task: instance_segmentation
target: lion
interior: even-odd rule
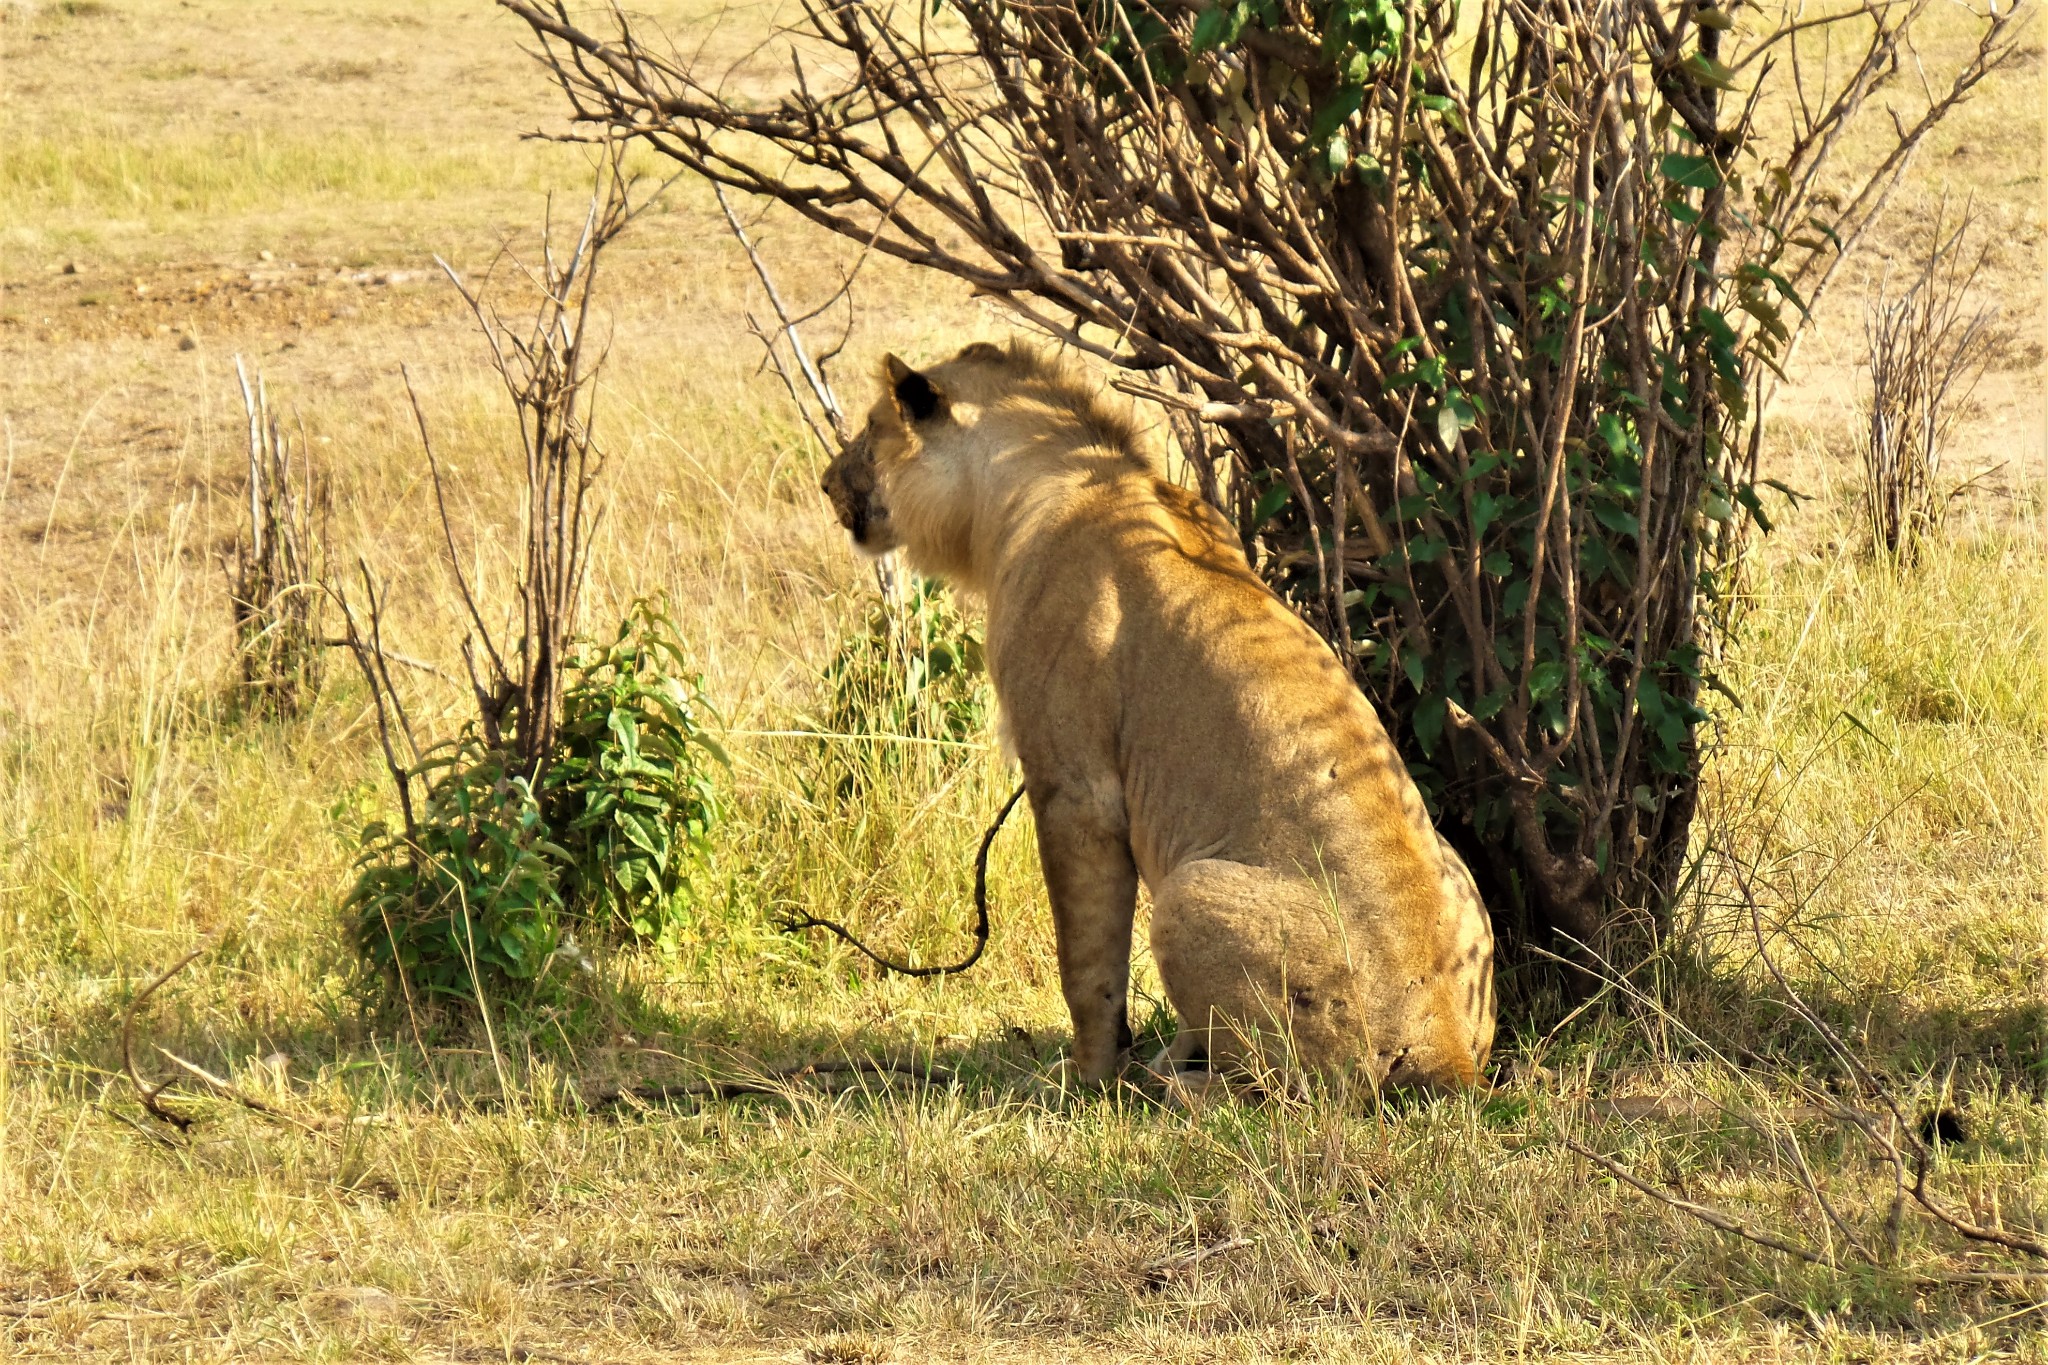
[[[912,566],[980,597],[986,605],[985,653],[1008,743],[1022,766],[1052,910],[1062,990],[1074,1024],[1070,1070],[1091,1085],[1112,1079],[1131,1047],[1127,994],[1137,888],[1151,893],[1151,948],[1180,1029],[1160,1063],[1242,1078],[1309,1077],[1444,1089],[1473,1086],[1486,1062],[1495,1030],[1490,921],[1464,864],[1435,831],[1419,793],[1374,710],[1325,643],[1254,574],[1227,521],[1147,460],[1131,419],[1100,398],[1100,385],[1026,344],[976,344],[923,373],[889,355],[866,427],[828,466],[822,486],[858,547],[874,555],[902,546]]]

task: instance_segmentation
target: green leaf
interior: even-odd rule
[[[1503,512],[1516,504],[1517,500],[1510,496],[1481,491],[1472,495],[1471,525],[1474,540],[1483,540],[1488,530]],[[1482,563],[1482,567],[1488,567],[1493,561],[1490,553]],[[1504,576],[1504,568],[1494,576]]]
[[[1470,713],[1475,719],[1483,721],[1494,719],[1502,710],[1511,695],[1511,688],[1503,687],[1493,691],[1478,699],[1470,709]]]
[[[1288,502],[1293,494],[1287,483],[1276,481],[1259,496],[1254,505],[1253,518],[1254,526],[1262,526],[1273,518]]]
[[[1340,176],[1351,160],[1348,140],[1342,132],[1338,131],[1331,135],[1323,153],[1324,171],[1333,179]]]
[[[1590,510],[1601,525],[1616,533],[1639,539],[1641,534],[1639,521],[1635,514],[1607,503],[1595,502]]]
[[[1442,695],[1431,693],[1420,699],[1411,714],[1411,725],[1418,745],[1425,756],[1433,755],[1443,731],[1447,715],[1446,699]]]
[[[1218,4],[1206,10],[1197,19],[1189,40],[1190,55],[1198,55],[1219,47],[1232,40],[1236,35],[1232,32],[1234,15]]]
[[[1764,534],[1769,535],[1774,531],[1774,525],[1756,491],[1756,485],[1745,483],[1737,486],[1734,491],[1735,497],[1750,514]]]
[[[1410,563],[1425,564],[1433,562],[1445,554],[1449,547],[1447,539],[1440,535],[1430,535],[1410,542],[1407,548],[1407,557]]]
[[[1532,700],[1539,701],[1557,692],[1564,680],[1566,671],[1563,663],[1555,660],[1545,660],[1537,663],[1530,673],[1528,678],[1529,694]]]
[[[1603,441],[1613,455],[1620,456],[1632,453],[1634,449],[1634,438],[1625,428],[1619,415],[1611,412],[1602,412],[1597,419],[1596,425]]]
[[[1717,90],[1733,90],[1735,82],[1735,73],[1731,68],[1704,53],[1696,51],[1687,58],[1685,65],[1700,85]]]
[[[1363,102],[1365,90],[1360,84],[1341,85],[1329,93],[1317,108],[1307,136],[1307,142],[1312,147],[1321,148],[1334,133],[1359,110]]]
[[[1704,156],[1680,153],[1667,153],[1660,160],[1659,167],[1663,177],[1687,189],[1711,189],[1720,183],[1719,173],[1712,159]]]
[[[1440,355],[1422,361],[1412,368],[1389,376],[1383,386],[1386,391],[1391,392],[1410,385],[1421,384],[1434,391],[1441,391],[1445,382],[1445,361]]]
[[[1663,208],[1674,219],[1688,226],[1697,226],[1703,221],[1702,211],[1677,198],[1668,198],[1663,201]]]
[[[1454,449],[1463,428],[1456,413],[1450,404],[1446,403],[1438,411],[1436,422],[1437,432],[1439,439],[1446,449]]]

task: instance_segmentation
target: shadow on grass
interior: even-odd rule
[[[338,1106],[359,1114],[406,1106],[487,1113],[511,1107],[629,1113],[634,1106],[956,1088],[978,1105],[1041,1101],[1058,1090],[1047,1082],[1065,1051],[1065,1036],[1038,1036],[1012,1024],[976,1037],[922,1038],[885,1022],[853,1032],[789,1008],[803,983],[761,984],[751,1005],[730,989],[712,998],[678,1002],[670,992],[646,989],[625,973],[580,974],[571,989],[537,1003],[423,1004],[391,980],[368,975],[344,948],[297,963],[297,975],[327,987],[283,1002],[259,984],[264,970],[223,944],[160,981],[160,969],[136,974],[42,1022],[46,1046],[19,1053],[72,1101],[107,1104],[134,1118],[145,1113],[127,1066],[174,1112],[195,1113],[194,1101],[237,1103],[241,1096],[303,1118]],[[1148,1056],[1166,1041],[1147,1034],[1133,1050]]]
[[[796,1003],[816,993],[815,968],[790,968],[684,999],[630,954],[616,953],[552,1002],[487,1010],[410,1003],[395,982],[366,976],[343,943],[299,944],[294,978],[324,984],[282,1000],[254,984],[275,967],[224,944],[166,983],[134,1015],[134,1059],[144,1085],[169,1082],[164,1099],[234,1100],[234,1090],[283,1107],[376,1112],[400,1105],[483,1112],[514,1106],[615,1113],[805,1096],[898,1096],[924,1090],[952,1091],[973,1106],[1066,1105],[1055,1075],[1068,1046],[1064,1030],[1035,1034],[1008,1023],[963,1036],[895,1025],[888,1016],[849,1029],[847,1001],[810,1013]],[[1853,1080],[1822,1038],[1770,989],[1674,956],[1658,965],[1663,980],[1576,1006],[1560,992],[1523,993],[1521,1018],[1504,1019],[1491,1073],[1512,1090],[1528,1077],[1585,1070],[1597,1095],[1606,1076],[1711,1061],[1787,1087],[1837,1088]],[[2048,1004],[2032,1000],[1980,1009],[1918,1007],[1900,1000],[1804,987],[1807,1001],[1902,1098],[1993,1090],[2039,1097],[2048,1092]],[[55,1044],[40,1064],[75,1095],[142,1111],[124,1077],[123,1022],[152,973],[79,1004],[49,1032]],[[1141,1066],[1172,1038],[1172,1014],[1156,1000],[1141,1011],[1122,1095],[1149,1105],[1161,1094]],[[212,1086],[177,1058],[229,1084]]]

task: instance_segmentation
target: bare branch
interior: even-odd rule
[[[150,982],[130,1002],[123,1015],[121,1038],[124,1069],[146,1110],[154,1117],[182,1131],[190,1128],[194,1120],[167,1107],[159,1101],[166,1085],[148,1086],[141,1080],[134,1058],[134,1026],[137,1013],[155,992],[199,957],[211,944],[203,938],[200,943]]]

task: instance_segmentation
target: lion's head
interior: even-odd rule
[[[859,433],[829,462],[820,486],[833,505],[839,520],[861,550],[879,555],[897,547],[900,541],[890,514],[881,465],[898,462],[914,453],[920,428],[946,419],[951,405],[931,375],[918,372],[892,353],[883,359],[882,392]],[[1000,363],[1008,354],[1001,348],[977,342],[937,369],[950,372],[961,366]]]
[[[1129,414],[1104,399],[1102,385],[1024,342],[997,345],[980,341],[922,372],[892,354],[883,359],[880,392],[861,430],[828,465],[820,484],[841,522],[861,551],[878,555],[903,546],[922,570],[952,577],[964,569],[962,541],[976,483],[990,460],[1017,443],[1019,420],[1029,432],[1054,427],[1068,431],[1067,445],[1090,447],[1142,462]],[[991,426],[988,419],[999,412],[1012,420]]]

